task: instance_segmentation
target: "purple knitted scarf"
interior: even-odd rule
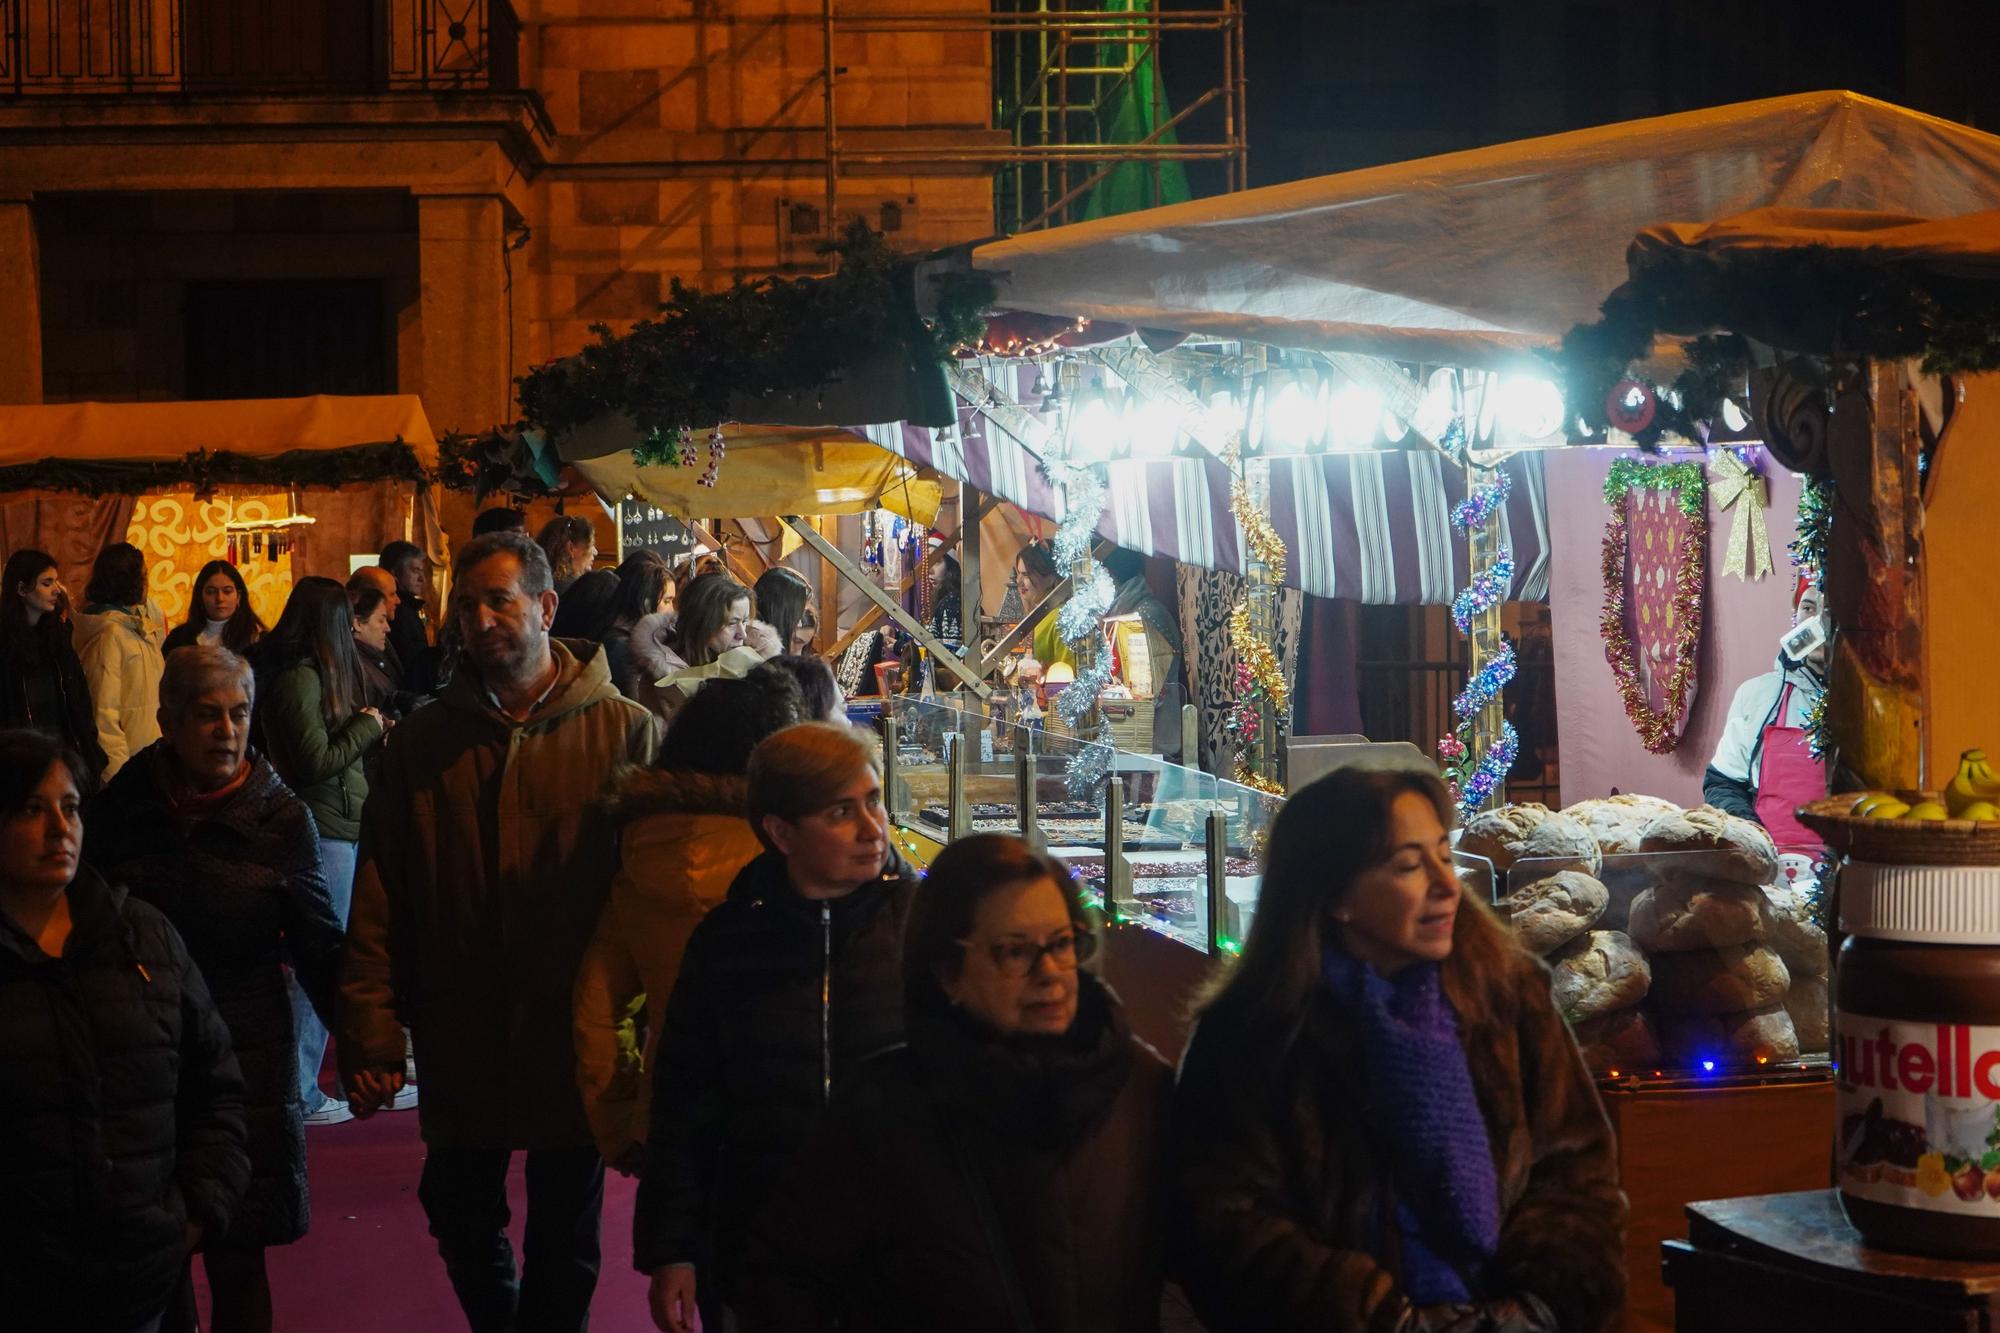
[[[1335,946],[1326,948],[1322,972],[1329,989],[1354,1022],[1361,1041],[1366,1073],[1364,1117],[1394,1183],[1404,1285],[1411,1300],[1419,1305],[1470,1300],[1468,1277],[1475,1281],[1497,1248],[1500,1218],[1497,1178],[1485,1125],[1459,1033],[1457,1015],[1443,990],[1438,964],[1411,965],[1389,980]]]

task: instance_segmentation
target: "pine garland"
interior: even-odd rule
[[[927,322],[917,311],[911,270],[874,231],[858,220],[826,252],[840,255],[838,272],[821,278],[759,278],[712,294],[675,280],[659,314],[618,335],[603,323],[591,326],[597,341],[569,358],[538,368],[517,380],[524,417],[554,439],[611,412],[631,415],[643,439],[634,452],[641,464],[679,463],[681,429],[706,430],[764,396],[816,394],[841,381],[863,360],[876,358],[886,345],[900,350],[912,369],[933,368],[949,360],[954,348],[977,340],[996,291],[984,275],[956,274],[939,282],[936,319]]]

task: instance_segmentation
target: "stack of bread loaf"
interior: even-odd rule
[[[1648,796],[1616,796],[1555,811],[1533,804],[1512,805],[1477,817],[1463,830],[1459,849],[1493,860],[1505,894],[1501,902],[1524,946],[1547,959],[1552,971],[1555,997],[1593,1069],[1773,1062],[1827,1049],[1826,942],[1807,905],[1781,886],[1776,852],[1762,827],[1706,806],[1688,810]]]

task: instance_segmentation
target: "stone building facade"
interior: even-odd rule
[[[862,215],[902,248],[923,249],[982,238],[993,225],[989,167],[940,160],[954,149],[1005,140],[990,130],[991,41],[983,31],[848,31],[832,22],[833,0],[18,0],[0,0],[14,20],[0,32],[0,302],[11,350],[0,362],[0,402],[251,397],[323,392],[418,392],[439,431],[475,431],[513,418],[513,376],[583,345],[594,322],[621,326],[652,312],[674,279],[711,288],[766,273],[819,271],[818,245],[849,216]],[[869,0],[869,14],[985,12],[984,0]],[[828,201],[828,74],[839,169]]]

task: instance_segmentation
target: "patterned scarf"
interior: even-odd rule
[[[1468,1276],[1475,1282],[1497,1247],[1500,1216],[1497,1175],[1484,1122],[1460,1037],[1457,1016],[1443,990],[1438,964],[1411,965],[1389,980],[1336,946],[1326,948],[1322,970],[1326,984],[1359,1030],[1366,1072],[1364,1116],[1395,1187],[1404,1284],[1411,1300],[1419,1305],[1471,1300]]]

